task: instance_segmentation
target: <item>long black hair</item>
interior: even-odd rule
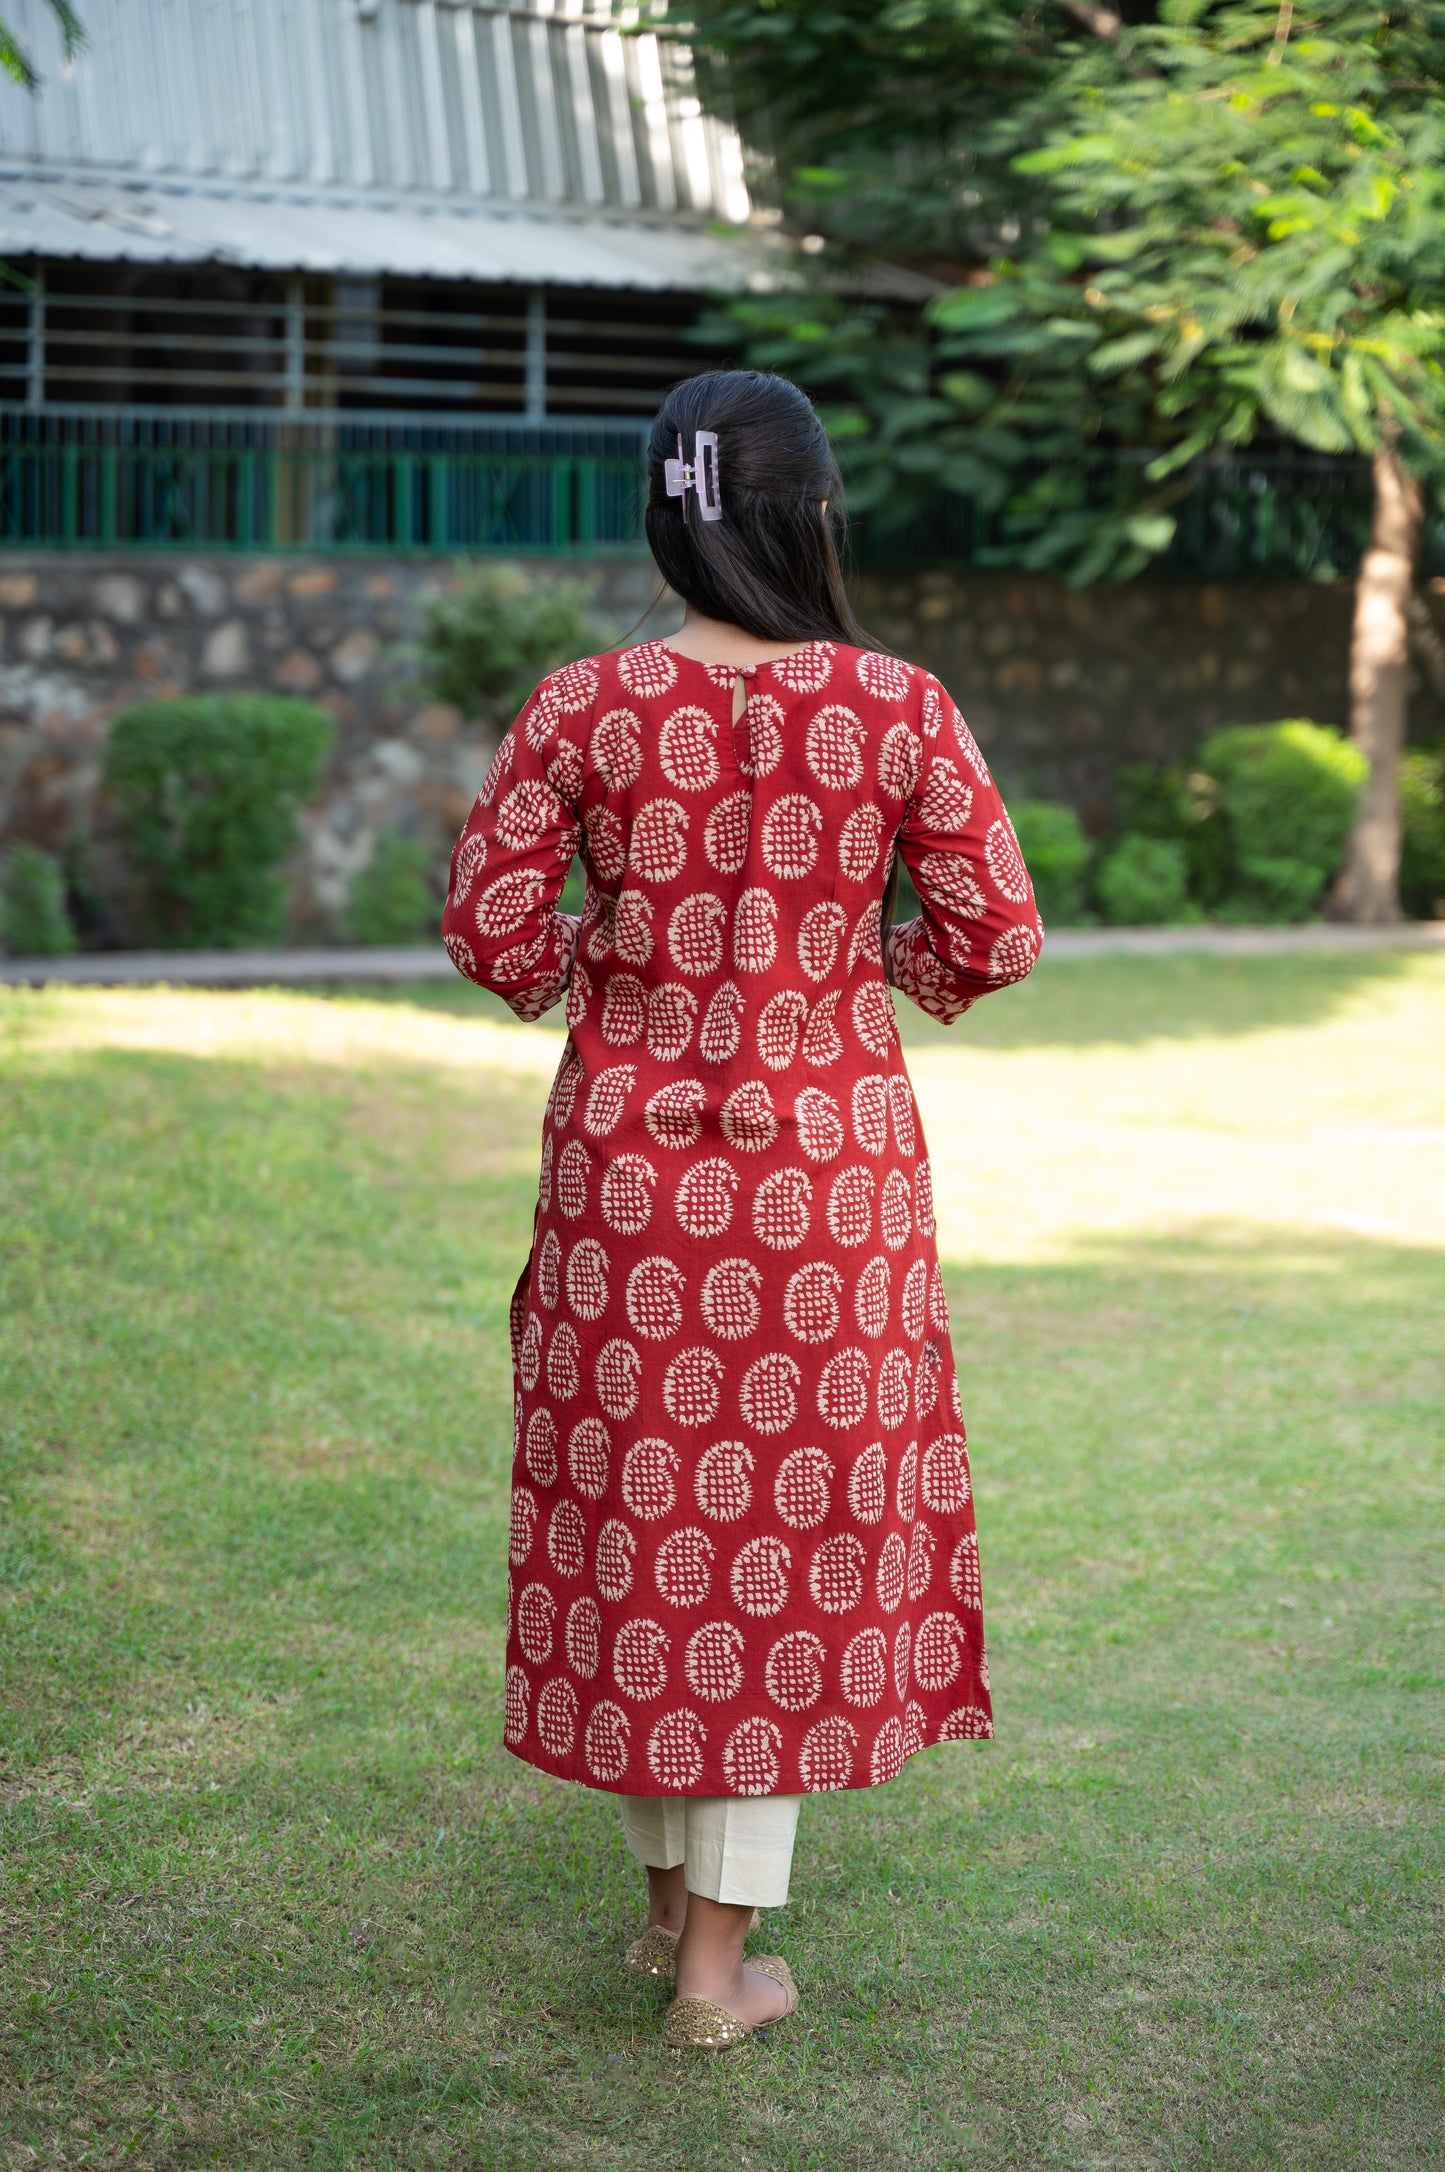
[[[838,552],[845,532],[841,476],[827,435],[804,392],[784,377],[750,370],[702,372],[671,389],[652,427],[648,452],[647,540],[660,572],[674,591],[706,617],[736,625],[765,640],[831,639],[860,646],[864,641],[846,594]],[[705,523],[694,491],[675,498],[666,493],[665,463],[679,454],[692,466],[698,430],[716,432],[718,489],[724,517]]]
[[[654,422],[649,439],[646,535],[659,570],[672,590],[706,616],[772,641],[826,639],[867,647],[847,597],[838,553],[846,531],[841,477],[828,436],[803,391],[781,375],[744,370],[704,372],[673,387]],[[703,521],[696,492],[668,496],[664,464],[680,455],[689,467],[697,464],[695,436],[700,429],[717,435],[717,492],[724,512],[721,520]],[[900,882],[896,851],[880,912],[884,926],[893,918]]]

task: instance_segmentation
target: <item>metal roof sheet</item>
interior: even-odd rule
[[[282,190],[185,188],[72,175],[39,176],[0,169],[0,254],[164,264],[214,262],[265,269],[553,285],[688,291],[746,283],[756,262],[741,239],[664,224],[549,213],[540,208],[469,205],[412,198],[365,198]]]
[[[65,68],[46,0],[7,0],[6,18],[43,73],[35,96],[0,77],[0,171],[6,175],[4,249],[169,261],[217,258],[248,264],[646,286],[699,286],[708,226],[747,223],[751,207],[737,131],[701,106],[686,50],[628,27],[638,12],[629,0],[86,0],[87,49]]]

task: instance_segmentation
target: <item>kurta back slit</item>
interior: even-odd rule
[[[824,642],[743,672],[747,701],[734,719],[736,668],[705,666],[654,642],[568,666],[545,680],[501,746],[454,854],[445,935],[457,966],[530,1018],[566,994],[569,1033],[546,1112],[533,1248],[512,1305],[516,1419],[504,1740],[542,1770],[625,1794],[782,1795],[879,1784],[926,1744],[992,1733],[969,1463],[936,1245],[927,1150],[901,1052],[888,980],[943,1019],[1030,969],[1042,934],[1013,832],[971,733],[937,681],[892,657]],[[896,842],[924,908],[880,945],[880,903]],[[556,902],[575,851],[589,876],[581,917],[558,915]]]

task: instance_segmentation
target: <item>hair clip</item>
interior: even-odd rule
[[[721,521],[723,514],[720,497],[718,442],[716,431],[694,431],[694,463],[688,466],[683,459],[683,439],[679,432],[677,439],[677,458],[665,461],[666,495],[685,499],[688,488],[693,489],[697,497],[700,517],[704,522]]]

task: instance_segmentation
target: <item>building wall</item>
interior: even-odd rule
[[[94,880],[108,907],[110,940],[127,941],[135,926],[118,841],[99,784],[101,754],[112,716],[135,700],[205,689],[269,689],[319,702],[336,717],[338,738],[320,799],[307,815],[294,869],[296,931],[323,937],[341,932],[348,890],[383,830],[395,825],[445,851],[458,829],[490,755],[491,735],[417,693],[407,649],[427,600],[456,578],[453,567],[417,560],[19,554],[0,555],[0,839],[23,836],[56,850],[92,838]],[[859,615],[879,640],[937,671],[961,703],[1008,787],[1070,800],[1094,829],[1107,822],[1112,778],[1123,761],[1185,760],[1215,724],[1301,714],[1342,722],[1351,596],[1345,585],[1144,583],[1075,593],[1043,579],[946,571],[865,576],[859,583]],[[621,558],[587,567],[539,563],[539,576],[585,578],[601,614],[623,629],[647,609],[655,584],[647,562]],[[1416,719],[1439,731],[1438,700],[1421,690]],[[647,623],[656,632],[676,624],[675,604]]]

